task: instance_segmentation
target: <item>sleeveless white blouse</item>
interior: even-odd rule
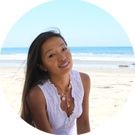
[[[70,76],[70,82],[72,86],[72,93],[71,91],[72,96],[74,99],[74,108],[72,114],[68,117],[65,111],[62,110],[60,106],[61,101],[60,96],[57,92],[57,88],[49,80],[42,85],[38,85],[41,89],[45,97],[47,105],[47,110],[50,123],[53,129],[54,134],[57,135],[77,135],[77,129],[76,120],[82,113],[82,105],[84,93],[84,91],[80,75],[81,74],[77,71],[71,71]]]

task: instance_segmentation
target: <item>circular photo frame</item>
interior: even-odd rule
[[[133,48],[128,36],[120,24],[116,21],[114,17],[104,10],[93,4],[85,2],[79,1],[67,1],[66,3],[62,1],[55,1],[51,2],[44,3],[32,9],[28,12],[23,15],[13,26],[10,30],[5,39],[2,46],[0,57],[0,65],[1,75],[0,80],[2,85],[3,92],[7,99],[12,109],[20,116],[21,99],[24,81],[27,55],[29,46],[37,35],[42,32],[53,29],[59,29],[66,40],[71,51],[73,58],[74,64],[73,68],[76,70],[87,73],[91,79],[91,84],[89,104],[89,113],[91,129],[91,133],[100,129],[101,125],[115,118],[120,111],[127,100],[133,87],[134,79],[135,65]]]

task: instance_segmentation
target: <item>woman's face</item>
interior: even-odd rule
[[[72,58],[71,54],[64,41],[59,37],[53,37],[49,39],[42,45],[41,50],[41,57],[43,65],[41,66],[45,69],[43,70],[47,70],[50,75],[59,75],[64,74],[69,72],[72,68],[73,63],[72,62]]]

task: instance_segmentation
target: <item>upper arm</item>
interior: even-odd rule
[[[83,84],[84,92],[84,96],[82,105],[83,111],[81,115],[77,120],[77,129],[78,133],[85,133],[90,131],[89,115],[89,100],[90,86],[90,78],[87,74],[83,73],[80,73],[81,79]]]
[[[42,92],[38,86],[34,87],[33,87],[28,95],[27,100],[28,104],[32,117],[32,118],[35,123],[37,128],[43,131],[47,132],[52,133],[52,129],[50,124],[48,120],[47,112],[46,107],[46,103],[45,98]]]

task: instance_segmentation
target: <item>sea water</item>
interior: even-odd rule
[[[70,51],[71,51],[75,67],[97,67],[101,68],[102,67],[111,67],[109,68],[123,64],[130,64],[133,66],[135,62],[134,52],[133,51],[132,47],[128,47],[122,46],[120,47],[69,47]],[[12,48],[2,48],[0,54],[0,66],[26,66],[26,62],[28,51],[29,48],[25,47],[14,47]]]

